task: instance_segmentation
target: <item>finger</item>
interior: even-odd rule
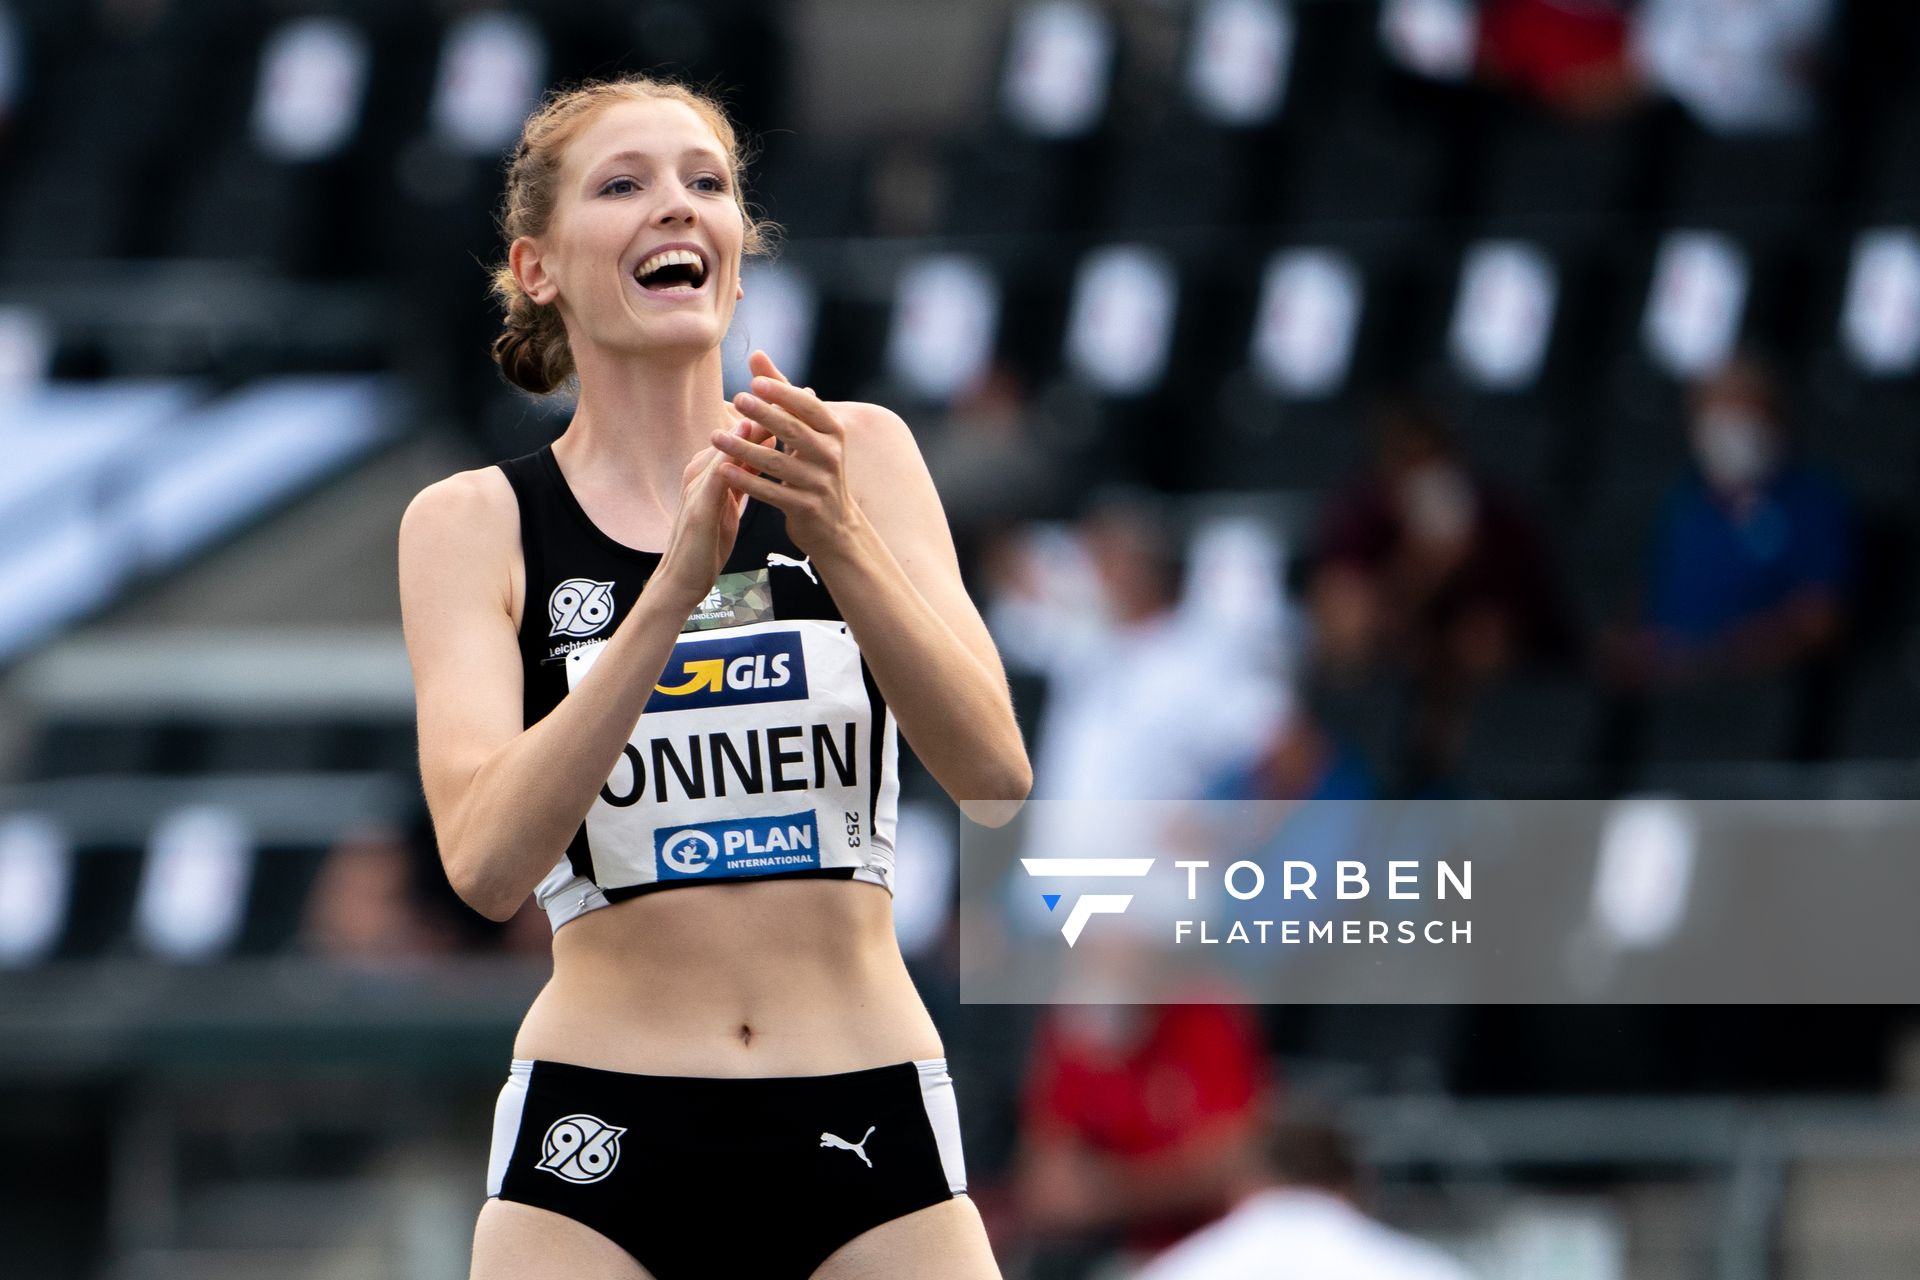
[[[782,371],[765,351],[761,349],[762,360],[758,366],[752,368],[752,372],[759,375],[770,377],[792,386],[792,379]],[[810,395],[814,394],[812,387],[803,387],[799,389]]]
[[[792,498],[792,490],[766,477],[752,474],[737,465],[728,462],[720,468],[718,475],[722,482],[730,488],[758,501],[784,509],[786,502]]]
[[[777,405],[814,430],[831,435],[843,434],[843,428],[838,419],[811,390],[794,387],[790,384],[765,378],[756,378],[748,392],[742,393]]]
[[[742,392],[735,398],[735,407],[760,425],[770,434],[792,447],[804,447],[817,430],[783,406],[747,392]]]
[[[754,355],[758,357],[757,362],[750,357],[750,371],[757,375],[775,378],[783,382],[790,381],[779,369],[768,352],[763,349],[756,349]]]
[[[771,433],[764,427],[757,423],[747,420],[743,420],[735,426],[733,434],[755,443],[763,443],[772,438]]]
[[[734,463],[757,473],[784,478],[794,463],[793,456],[764,445],[750,442],[736,435],[717,432],[714,437],[717,448],[729,456]]]
[[[791,378],[778,368],[769,354],[765,360],[766,368],[760,372],[789,385],[793,385]],[[816,395],[811,387],[807,386],[798,389],[810,396]]]
[[[719,442],[725,439],[743,440],[757,445],[773,438],[764,427],[749,420],[741,420],[730,430],[716,430],[710,438],[712,442],[708,447],[717,457],[723,459],[729,456],[719,446]]]

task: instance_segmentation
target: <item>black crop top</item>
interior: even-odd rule
[[[896,725],[844,619],[808,558],[787,536],[783,511],[751,499],[745,502],[734,547],[713,590],[690,617],[630,738],[563,855],[535,893],[555,929],[582,913],[644,892],[722,880],[812,876],[869,880],[891,889],[898,778]],[[592,523],[568,486],[549,446],[501,463],[518,499],[526,590],[519,636],[524,682],[524,724],[533,726],[579,685],[637,599],[662,555],[619,544]]]

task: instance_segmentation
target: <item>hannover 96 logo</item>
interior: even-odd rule
[[[627,1129],[610,1125],[596,1117],[582,1113],[567,1116],[555,1121],[548,1129],[543,1141],[543,1157],[536,1166],[572,1183],[585,1184],[601,1181],[613,1171],[620,1154],[618,1139]]]
[[[600,631],[611,621],[614,612],[613,581],[602,582],[584,578],[569,578],[558,585],[550,595],[548,608],[552,627],[550,635],[588,636]]]

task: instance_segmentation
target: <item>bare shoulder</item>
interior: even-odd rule
[[[847,471],[857,499],[864,504],[888,501],[910,496],[927,477],[927,468],[911,428],[897,412],[883,405],[859,401],[825,402],[845,427],[847,435]]]
[[[877,439],[885,443],[918,448],[913,443],[912,429],[899,414],[890,408],[876,403],[856,401],[829,401],[824,404],[846,425],[849,435]]]
[[[489,465],[453,473],[424,487],[410,500],[401,521],[403,539],[410,526],[423,533],[448,529],[484,534],[494,528],[517,534],[518,510],[510,482],[499,466]]]
[[[401,518],[398,533],[398,554],[403,614],[410,599],[433,599],[445,592],[497,599],[511,615],[517,592],[520,512],[510,483],[499,467],[490,465],[453,473],[424,487],[410,501]]]

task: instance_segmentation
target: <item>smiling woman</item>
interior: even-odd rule
[[[1001,821],[1027,793],[1031,774],[997,651],[964,588],[939,499],[906,424],[880,405],[827,401],[789,382],[763,350],[751,353],[752,390],[724,399],[719,350],[739,298],[741,259],[767,250],[772,233],[743,202],[740,145],[718,105],[681,85],[635,77],[555,94],[528,121],[510,167],[500,226],[509,248],[492,281],[507,318],[492,353],[507,380],[534,394],[576,386],[573,419],[550,446],[431,484],[410,505],[400,527],[400,594],[416,688],[422,782],[450,883],[476,911],[505,920],[532,898],[553,927],[554,973],[523,1021],[498,1107],[472,1275],[833,1280],[876,1274],[973,1280],[998,1274],[966,1183],[954,1089],[939,1036],[902,963],[891,915],[900,733],[956,802],[995,801]],[[755,1231],[735,1229],[741,1205],[753,1205]]]
[[[735,204],[743,229],[742,252],[749,257],[770,254],[776,243],[777,225],[755,219],[743,197],[741,175],[752,159],[719,104],[690,89],[670,82],[639,77],[553,92],[528,120],[510,163],[505,196],[496,219],[506,243],[548,235],[561,203],[560,159],[576,136],[613,107],[626,104],[679,103],[697,117],[709,140],[691,146],[677,159],[701,170],[688,180],[694,190]],[[494,268],[491,290],[505,308],[504,329],[493,345],[493,357],[511,383],[537,395],[554,391],[576,376],[562,310],[534,301],[508,261]],[[646,151],[628,148],[600,157],[579,179],[592,198],[627,200],[644,193],[652,159]],[[662,246],[683,249],[705,258],[698,244]]]

